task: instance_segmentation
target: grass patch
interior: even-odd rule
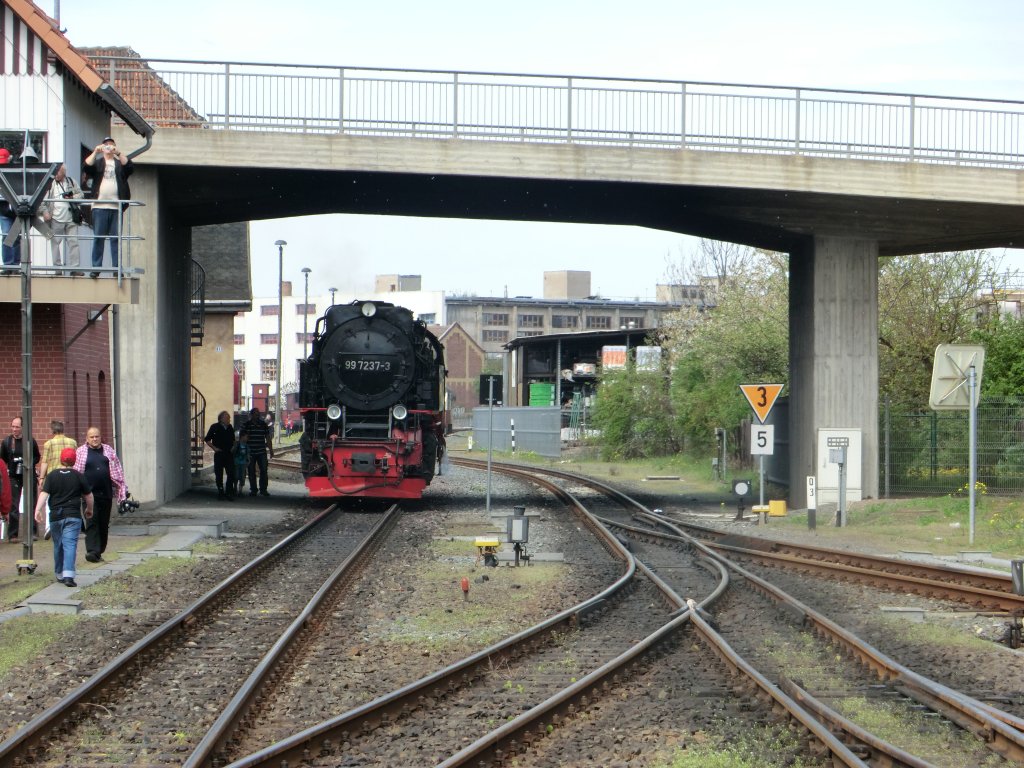
[[[16,606],[32,595],[54,582],[54,575],[52,569],[52,556],[39,562],[36,573],[28,575],[17,575],[12,564],[9,573],[4,573],[0,580],[0,608],[7,610]]]
[[[653,763],[653,768],[784,768],[813,768],[826,765],[824,760],[816,761],[803,758],[800,754],[804,749],[796,736],[787,729],[767,726],[752,726],[748,723],[734,722],[723,727],[722,731],[732,734],[727,738],[696,732],[685,747],[674,750],[669,756]]]
[[[226,539],[219,539],[207,537],[196,542],[192,547],[192,553],[193,557],[200,556],[218,556],[224,554],[229,546]]]
[[[24,616],[19,616],[0,624],[0,675],[5,675],[14,667],[42,655],[50,645],[60,640],[64,633],[71,631],[79,618],[73,615],[52,614],[31,614]],[[4,690],[11,690],[13,686],[4,686]]]
[[[145,592],[139,588],[140,582],[159,579],[191,565],[190,559],[175,557],[151,557],[134,566],[131,570],[102,580],[80,591],[81,599],[88,601],[90,608],[101,607],[113,608],[135,606]]]
[[[883,615],[872,620],[872,624],[879,628],[874,631],[883,632],[887,636],[897,638],[902,642],[933,650],[938,649],[947,649],[953,651],[992,651],[992,641],[963,632],[951,632],[948,626],[940,621],[910,622]]]
[[[564,564],[511,568],[504,567],[480,569],[475,573],[488,575],[488,581],[476,584],[472,575],[468,602],[464,600],[460,585],[461,573],[454,572],[450,563],[440,562],[418,569],[416,576],[416,594],[408,604],[408,610],[395,619],[389,630],[389,641],[424,650],[441,649],[470,643],[484,645],[493,643],[523,628],[523,619],[516,606],[523,603],[535,604],[556,593],[568,572]]]

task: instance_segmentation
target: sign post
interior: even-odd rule
[[[754,411],[759,423],[751,425],[751,455],[760,455],[759,469],[760,507],[764,507],[765,482],[764,455],[773,455],[774,441],[774,425],[768,425],[764,424],[784,385],[780,384],[741,384],[740,389]]]
[[[847,450],[849,446],[849,437],[827,437],[827,445],[829,449],[830,462],[838,464],[839,468],[838,509],[836,523],[836,527],[845,527],[847,522],[846,515],[846,492]]]
[[[985,355],[985,347],[976,345],[939,344],[935,351],[929,401],[932,410],[957,409],[969,411],[969,543],[974,544],[975,532],[977,467],[976,445],[977,441],[977,406]]]
[[[808,508],[808,526],[809,530],[816,530],[816,480],[814,475],[808,475],[806,479],[807,502]]]

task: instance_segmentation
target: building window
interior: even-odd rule
[[[275,305],[260,305],[260,312],[261,316],[277,316],[279,313],[279,309],[278,305],[274,304]]]
[[[518,328],[544,328],[544,316],[536,314],[522,314],[518,316]]]
[[[245,334],[234,334],[233,339],[233,343],[236,345],[244,345],[245,341]]]
[[[543,335],[543,331],[523,331],[521,330],[517,332],[517,338],[537,336]]]
[[[482,341],[486,343],[489,342],[494,342],[503,343],[508,341],[508,331],[502,330],[492,330],[484,329],[482,332]]]
[[[494,313],[484,312],[482,315],[482,321],[483,325],[502,326],[509,326],[509,317],[508,313]]]
[[[275,333],[268,333],[266,334],[261,334],[260,336],[261,344],[277,344],[279,336]]]
[[[620,327],[629,329],[630,328],[643,328],[645,320],[644,316],[620,316]]]
[[[300,303],[295,305],[297,315],[316,315],[316,304],[304,304]]]
[[[314,338],[314,332],[296,332],[296,342],[300,344],[307,342],[312,342]]]
[[[575,315],[553,315],[551,319],[551,327],[561,329],[573,329],[579,327],[579,317]]]
[[[427,324],[436,324],[436,313],[424,313],[418,315],[418,319],[422,321]]]
[[[588,316],[586,319],[586,329],[611,329],[611,316],[600,316]]]
[[[243,359],[235,359],[234,362],[234,369],[240,379],[245,379],[246,365],[246,361]]]
[[[276,380],[277,370],[277,363],[276,359],[260,359],[260,367],[261,381],[268,382]]]

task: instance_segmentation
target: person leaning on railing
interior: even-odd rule
[[[110,240],[111,266],[118,267],[118,239],[120,227],[120,201],[128,201],[132,195],[127,180],[134,170],[134,164],[128,156],[118,150],[112,137],[107,136],[84,161],[92,182],[89,195],[92,200],[92,222],[94,234],[92,265],[94,269],[102,266],[105,240]],[[90,277],[99,277],[99,271],[91,271]]]
[[[81,209],[78,204],[70,201],[83,198],[83,193],[72,177],[67,175],[66,165],[60,164],[47,195],[47,199],[40,208],[43,219],[50,224],[52,230],[51,251],[54,266],[68,266],[76,270],[80,267],[80,253],[78,239],[78,227],[83,221]],[[62,242],[66,251],[66,259],[62,257]],[[81,271],[72,271],[71,275],[82,275]]]

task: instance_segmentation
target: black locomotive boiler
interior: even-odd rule
[[[301,362],[299,405],[305,427],[300,442],[303,474],[311,497],[358,496],[384,498],[419,498],[432,479],[444,451],[445,368],[442,344],[409,309],[378,301],[355,301],[350,304],[333,306],[317,321],[309,359]]]

